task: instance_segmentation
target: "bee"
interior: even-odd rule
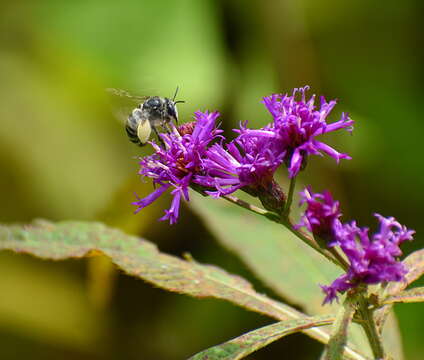
[[[140,146],[146,145],[150,138],[152,130],[156,135],[159,141],[163,144],[161,137],[160,139],[158,128],[163,128],[161,129],[169,133],[169,123],[173,122],[178,123],[178,113],[176,104],[185,102],[175,100],[179,89],[178,86],[172,99],[156,96],[134,96],[124,90],[118,89],[108,89],[106,90],[116,95],[126,97],[136,101],[139,103],[136,108],[133,109],[126,120],[125,129],[130,141]]]

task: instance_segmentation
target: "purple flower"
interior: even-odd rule
[[[323,193],[312,193],[311,188],[307,187],[300,193],[301,197],[300,205],[307,204],[307,207],[304,213],[301,217],[300,222],[295,228],[305,227],[312,233],[329,242],[333,241],[335,235],[335,231],[341,226],[339,219],[342,215],[339,206],[339,202],[334,200],[330,192],[325,190]]]
[[[315,105],[315,95],[312,95],[307,101],[306,92],[310,88],[306,85],[304,88],[294,89],[292,96],[276,94],[264,98],[263,102],[275,120],[272,123],[260,130],[251,130],[246,133],[246,136],[259,136],[267,139],[284,154],[290,177],[296,176],[301,169],[305,166],[308,155],[321,155],[325,153],[334,158],[337,162],[341,159],[352,159],[346,154],[340,153],[328,145],[315,139],[319,135],[345,128],[350,132],[354,122],[349,118],[347,114],[343,113],[339,121],[329,124],[326,122],[326,118],[329,114],[336,104],[335,100],[327,102],[324,97],[320,97],[320,108]],[[300,98],[296,100],[297,94],[300,94]]]
[[[337,278],[330,286],[320,286],[326,295],[323,303],[330,303],[337,298],[337,293],[343,293],[362,284],[376,284],[384,282],[403,280],[407,270],[397,258],[402,254],[399,245],[407,240],[412,240],[413,231],[409,230],[398,222],[392,217],[387,218],[375,213],[380,225],[379,231],[370,237],[368,228],[361,228],[354,222],[342,224],[339,219],[341,215],[338,201],[335,201],[329,192],[319,193],[313,193],[308,186],[301,194],[301,204],[307,203],[307,207],[301,218],[300,222],[295,228],[305,227],[311,232],[325,240],[327,246],[332,247],[339,246],[348,261],[348,268],[346,273]]]
[[[219,143],[212,145],[208,150],[205,158],[203,162],[203,167],[205,171],[205,176],[196,176],[196,182],[204,186],[216,188],[216,191],[208,191],[207,193],[213,196],[218,197],[222,195],[227,195],[241,188],[248,186],[255,188],[272,181],[273,175],[275,171],[283,161],[284,153],[276,152],[269,143],[267,139],[260,137],[244,137],[243,134],[247,131],[245,124],[241,124],[241,129],[236,130],[241,135],[229,143],[224,146]]]
[[[337,298],[337,293],[343,293],[348,290],[356,287],[360,284],[375,284],[392,281],[399,281],[403,280],[407,270],[403,264],[396,259],[403,253],[400,249],[400,244],[407,240],[413,240],[414,230],[409,230],[398,222],[392,217],[386,218],[378,214],[375,214],[380,224],[379,232],[375,233],[370,238],[368,228],[359,228],[354,221],[349,224],[345,224],[337,228],[335,239],[331,246],[338,245],[346,256],[349,262],[349,267],[346,273],[339,277],[329,286],[321,286],[326,295],[323,303],[330,303]]]
[[[165,211],[165,215],[159,220],[169,220],[170,224],[176,223],[179,216],[179,209],[181,198],[189,200],[189,196],[188,189],[197,174],[201,171],[203,158],[207,150],[209,143],[217,137],[221,130],[217,130],[215,122],[220,113],[216,112],[212,113],[206,112],[196,112],[194,125],[187,126],[186,124],[180,133],[174,126],[171,133],[160,135],[164,144],[164,148],[153,142],[151,144],[156,152],[153,155],[142,158],[140,162],[141,167],[139,174],[145,177],[152,178],[154,184],[159,186],[153,193],[142,199],[139,198],[132,204],[137,206],[137,212],[152,203],[168,189],[173,188],[171,192],[173,198],[170,209]]]

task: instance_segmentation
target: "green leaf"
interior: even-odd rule
[[[44,221],[38,221],[33,224],[24,226],[0,226],[0,249],[11,250],[21,253],[28,253],[44,259],[60,260],[70,258],[77,258],[102,253],[111,258],[112,262],[129,274],[135,276],[166,290],[185,294],[197,297],[212,297],[229,301],[244,308],[264,314],[279,320],[302,319],[305,315],[289,306],[271,299],[254,291],[250,283],[240,277],[228,273],[212,265],[202,265],[192,260],[187,261],[159,252],[155,245],[147,241],[134,236],[127,235],[118,230],[107,227],[100,223],[79,222],[67,221],[55,223]],[[321,329],[309,329],[304,332],[325,344],[329,338],[327,333]],[[364,357],[350,349],[346,352],[350,359],[364,359]]]
[[[254,352],[283,337],[309,328],[331,324],[335,316],[319,316],[321,317],[306,318],[298,320],[283,321],[254,330],[231,340],[203,351],[191,357],[189,360],[234,360],[241,359]]]
[[[339,360],[343,359],[343,349],[347,342],[348,332],[348,328],[351,323],[353,317],[356,309],[354,302],[347,298],[338,313],[335,321],[332,327],[331,338],[327,345],[324,360]]]
[[[301,313],[285,305],[269,299],[265,296],[256,293],[248,282],[237,276],[231,275],[216,267],[208,265],[201,265],[193,261],[185,261],[173,256],[161,253],[154,244],[136,237],[127,235],[118,230],[107,227],[99,223],[77,222],[60,222],[56,224],[44,221],[39,221],[33,225],[23,226],[0,226],[0,249],[7,249],[22,253],[29,253],[38,257],[46,259],[58,260],[70,258],[79,258],[100,252],[110,257],[115,264],[129,274],[143,279],[167,290],[186,294],[198,297],[206,297],[211,296],[231,301],[239,305],[275,318],[284,320],[294,317],[302,317]]]
[[[384,304],[401,303],[423,302],[424,302],[424,287],[419,287],[417,288],[409,289],[398,293],[395,295],[390,296],[383,301]]]
[[[384,347],[387,353],[391,355],[393,359],[400,360],[404,360],[403,347],[398,321],[393,311],[390,311],[388,314],[385,326],[382,328],[381,335],[383,342]]]
[[[397,302],[395,300],[398,295],[402,294],[402,291],[409,285],[422,276],[424,272],[424,249],[421,249],[414,252],[404,259],[402,262],[407,268],[409,270],[405,277],[405,281],[395,282],[390,283],[386,288],[383,296],[386,300],[382,302],[386,304],[375,312],[375,320],[378,328],[382,335],[385,346],[397,358],[401,359],[402,354],[401,347],[400,332],[398,328],[396,319],[392,310],[393,303]],[[421,300],[416,300],[418,298],[411,297],[416,301],[423,301]]]
[[[390,284],[388,286],[385,293],[389,295],[394,295],[405,289],[406,287],[419,278],[424,274],[424,249],[421,249],[414,252],[404,259],[402,262],[408,270],[408,272],[405,277],[405,281],[393,282]]]
[[[405,277],[405,281],[393,282],[388,285],[384,293],[385,297],[395,296],[401,292],[409,285],[416,280],[422,276],[424,272],[424,249],[421,249],[414,252],[404,259],[402,262],[407,268],[408,272]],[[386,321],[388,315],[392,307],[392,303],[388,303],[380,309],[377,310],[375,314],[376,319],[376,323],[380,330],[382,329]]]

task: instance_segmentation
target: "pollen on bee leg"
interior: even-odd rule
[[[137,135],[141,143],[144,144],[149,140],[152,128],[149,121],[141,121],[137,128]]]

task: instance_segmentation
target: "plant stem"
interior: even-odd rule
[[[348,332],[348,328],[350,325],[357,308],[355,299],[350,297],[346,297],[345,301],[338,311],[335,321],[333,323],[329,343],[328,341],[325,351],[325,355],[321,358],[324,360],[340,360],[344,359],[343,353],[347,342]]]
[[[362,319],[360,323],[364,330],[369,341],[375,359],[385,359],[385,353],[382,344],[381,339],[379,334],[374,320],[373,311],[369,309],[367,299],[362,295],[360,295],[359,304],[359,308]]]
[[[230,202],[250,211],[259,215],[264,216],[273,221],[278,222],[279,222],[279,216],[276,214],[251,204],[236,197],[232,195],[223,195],[220,197]],[[202,188],[191,184],[191,188],[203,196],[208,196]]]
[[[232,195],[223,195],[222,198],[228,201],[246,209],[257,214],[264,216],[274,221],[278,221],[278,215],[274,213],[261,208],[244,201]]]
[[[340,254],[337,250],[336,248],[332,247],[330,249],[329,247],[329,252],[331,252],[338,261],[344,270],[346,270],[349,268],[349,264],[347,262]]]
[[[308,236],[302,232],[298,230],[295,229],[292,223],[289,219],[284,220],[280,218],[280,224],[284,225],[287,229],[295,235],[306,244],[311,247],[332,262],[338,266],[343,268],[343,267],[330,251],[326,249],[321,248],[314,239]]]
[[[285,206],[281,217],[287,219],[290,213],[291,204],[292,204],[295,187],[296,181],[296,177],[294,177],[290,179],[290,181],[289,190]]]

